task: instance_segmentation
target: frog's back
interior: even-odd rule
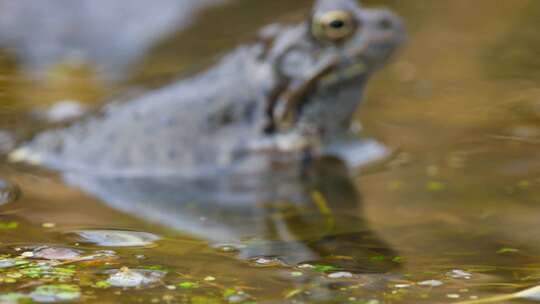
[[[100,117],[93,117],[62,130],[55,130],[43,133],[28,144],[12,153],[11,158],[15,160],[22,160],[59,170],[122,174],[137,174],[137,172],[161,172],[181,168],[187,172],[195,164],[205,164],[208,168],[229,164],[236,148],[255,135],[252,127],[248,127],[254,120],[249,117],[260,111],[255,111],[257,92],[250,64],[246,57],[251,50],[244,48],[224,58],[217,67],[201,75],[164,88],[127,103],[109,106]]]

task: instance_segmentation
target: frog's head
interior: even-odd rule
[[[369,76],[388,61],[391,56],[405,40],[406,34],[400,18],[390,11],[383,9],[364,9],[354,0],[318,0],[310,17],[304,24],[290,29],[277,37],[271,51],[274,55],[276,72],[281,83],[268,112],[271,117],[273,130],[281,132],[293,130],[318,134],[325,138],[348,129],[354,113],[361,99],[363,88]]]

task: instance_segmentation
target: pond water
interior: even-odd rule
[[[33,300],[37,302],[72,301],[108,303],[454,303],[508,295],[540,285],[540,235],[537,231],[540,215],[540,61],[540,40],[537,31],[540,20],[540,2],[533,0],[492,1],[486,0],[421,1],[364,1],[369,5],[387,5],[404,17],[411,39],[395,61],[372,80],[358,118],[370,136],[397,151],[394,159],[352,178],[339,161],[330,158],[316,163],[303,187],[293,187],[290,200],[256,201],[249,205],[171,204],[175,182],[143,181],[129,188],[126,184],[119,195],[134,201],[130,204],[104,202],[64,183],[55,172],[0,161],[0,186],[0,303]],[[11,137],[26,138],[49,126],[32,114],[60,100],[77,100],[91,106],[109,98],[163,85],[183,74],[208,65],[216,56],[249,39],[262,25],[281,20],[299,20],[310,7],[312,1],[260,0],[230,1],[202,10],[192,24],[158,44],[118,82],[93,76],[92,64],[73,67],[61,63],[37,77],[22,67],[8,49],[0,53],[0,129],[9,133],[0,133],[0,152],[13,145]],[[532,301],[500,298],[492,303]],[[11,183],[19,188],[8,194]]]

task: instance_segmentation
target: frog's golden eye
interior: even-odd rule
[[[324,41],[339,42],[351,36],[357,30],[358,25],[355,19],[351,13],[346,11],[329,11],[322,15],[314,18],[312,22],[312,32],[315,38]]]

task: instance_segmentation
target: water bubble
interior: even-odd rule
[[[219,243],[221,244],[217,244],[213,245],[213,249],[214,248],[220,252],[225,253],[237,253],[242,249],[246,247],[244,245],[236,244],[229,244]]]
[[[143,247],[155,245],[155,242],[161,239],[160,237],[154,234],[145,232],[121,230],[76,230],[69,233],[76,236],[76,242],[94,244],[99,246],[110,247]]]
[[[285,264],[279,258],[275,257],[256,257],[251,259],[251,263],[253,266],[262,267],[269,267],[282,266]]]
[[[237,292],[233,294],[226,297],[227,302],[230,303],[240,303],[245,302],[251,299],[251,296],[241,291],[237,291]]]
[[[14,184],[10,182],[0,179],[0,206],[3,205],[14,202],[20,197],[20,188]]]

